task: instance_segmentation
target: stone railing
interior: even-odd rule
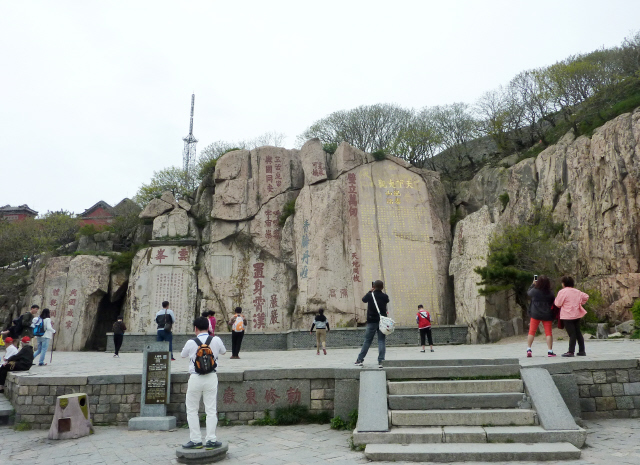
[[[265,410],[272,412],[279,407],[285,407],[296,403],[307,406],[312,413],[327,411],[332,416],[338,415],[346,420],[348,413],[357,408],[360,368],[350,369],[293,369],[249,370],[233,373],[219,373],[217,404],[220,419],[226,418],[235,422],[245,422],[263,417]],[[79,392],[88,394],[91,416],[94,424],[127,425],[128,420],[139,415],[141,395],[141,375],[118,375],[51,377],[22,376],[11,373],[7,378],[6,395],[14,407],[16,416],[15,423],[26,422],[36,429],[48,429],[51,425],[57,396]],[[185,399],[189,374],[184,373],[172,374],[170,402],[167,407],[168,415],[176,416],[178,423],[186,423]]]
[[[263,333],[253,332],[244,334],[241,351],[287,350],[300,349],[312,349],[316,347],[316,341],[315,334],[309,335],[308,331],[292,330],[286,332],[274,333]],[[365,327],[358,328],[343,328],[331,329],[327,334],[327,348],[339,348],[360,347],[363,343]],[[432,333],[435,344],[463,344],[467,342],[467,325],[443,325],[441,326],[433,326]],[[402,327],[396,329],[394,333],[386,337],[386,346],[419,346],[419,333],[416,327]],[[156,334],[136,333],[125,333],[121,352],[141,352],[145,344],[156,340]],[[174,349],[183,347],[187,340],[193,338],[193,334],[177,334],[173,336]],[[231,346],[231,334],[227,332],[217,332],[228,350]],[[113,352],[114,348],[112,333],[107,333],[107,352]]]

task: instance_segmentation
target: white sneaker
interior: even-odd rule
[[[363,361],[358,361],[358,359],[355,363],[356,366],[358,366],[362,367],[363,365]]]

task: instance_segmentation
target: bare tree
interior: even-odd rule
[[[473,115],[468,104],[459,102],[453,104],[433,107],[430,111],[435,129],[441,141],[442,146],[460,161],[466,158],[473,166],[475,163],[471,156],[469,149],[469,142],[474,139],[479,135],[478,126],[478,122]]]
[[[413,110],[403,108],[394,104],[377,104],[368,106],[362,106],[349,110],[343,110],[335,112],[315,122],[296,139],[299,145],[307,140],[316,137],[326,144],[346,142],[364,151],[369,152],[388,149],[394,142],[401,131],[405,130],[413,116]]]
[[[405,128],[400,131],[394,141],[388,149],[389,153],[405,160],[417,166],[423,167],[427,162],[442,149],[442,138],[436,128],[432,110],[426,107],[414,115]]]

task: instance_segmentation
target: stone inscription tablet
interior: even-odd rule
[[[147,352],[147,359],[146,386],[145,404],[163,404],[167,403],[167,388],[169,372],[169,358],[167,352]]]

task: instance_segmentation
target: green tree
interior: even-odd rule
[[[0,266],[5,266],[21,260],[25,257],[34,257],[39,254],[52,251],[61,246],[74,241],[75,235],[79,228],[79,222],[70,212],[62,211],[48,212],[38,219],[29,218],[16,222],[0,221]]]
[[[188,187],[187,178],[182,168],[173,166],[154,172],[152,179],[148,184],[142,184],[138,191],[134,197],[134,201],[139,205],[143,207],[154,198],[159,198],[164,191],[169,191],[177,198],[182,198],[189,197],[192,193]]]
[[[563,226],[554,222],[549,211],[539,209],[529,223],[514,226],[510,224],[494,235],[489,244],[489,250],[486,267],[477,267],[474,271],[482,278],[478,285],[485,286],[478,292],[486,296],[502,291],[510,291],[514,293],[517,302],[525,312],[527,308],[527,297],[526,292],[532,281],[534,274],[545,275],[553,277],[565,271],[560,268],[562,264],[558,261],[563,245],[562,234]]]
[[[425,166],[429,160],[441,150],[442,146],[442,137],[435,127],[432,111],[428,108],[424,108],[423,110],[413,116],[405,128],[399,131],[395,139],[388,148],[389,155],[390,154],[403,159],[417,166]]]

